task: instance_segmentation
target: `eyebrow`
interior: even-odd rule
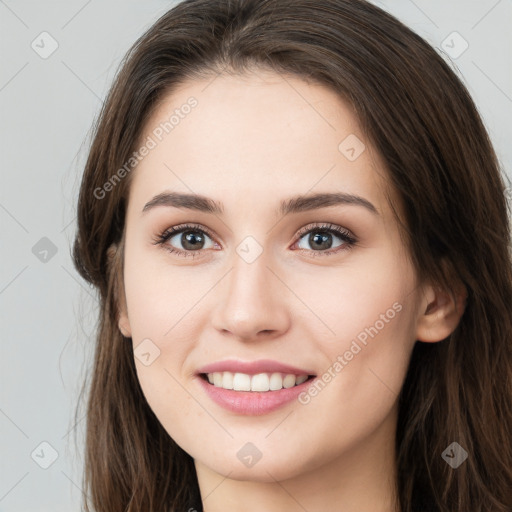
[[[377,208],[369,201],[362,197],[352,194],[338,192],[334,193],[319,193],[307,195],[300,195],[281,201],[279,208],[276,210],[276,214],[283,216],[293,213],[296,213],[338,205],[352,205],[364,207],[373,214],[379,215]],[[172,192],[163,192],[153,197],[150,201],[146,203],[142,211],[144,213],[159,206],[172,207],[191,210],[223,216],[224,208],[222,203],[201,195]]]

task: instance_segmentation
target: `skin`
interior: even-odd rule
[[[192,95],[199,103],[138,165],[132,176],[125,230],[124,303],[120,304],[119,327],[125,336],[132,338],[134,348],[148,338],[161,352],[148,367],[135,358],[138,378],[149,405],[171,437],[194,458],[205,512],[226,510],[392,512],[395,481],[394,439],[397,415],[397,396],[403,383],[415,341],[434,342],[444,339],[456,326],[463,311],[446,292],[418,282],[387,199],[385,166],[362,133],[352,110],[331,89],[296,78],[258,70],[242,76],[227,75],[187,81],[161,102],[142,132],[141,142]],[[272,359],[324,374],[365,328],[374,325],[397,302],[402,308],[307,405],[294,401],[267,415],[246,416],[227,411],[210,400],[198,383],[195,371],[205,364],[229,358],[244,360]],[[320,192],[342,192],[361,196],[376,206],[377,214],[359,205],[336,205],[284,216],[274,213],[280,201],[296,195]],[[193,258],[171,253],[153,241],[169,227],[191,222],[208,228],[214,236],[205,235],[203,250]],[[148,201],[164,191],[200,194],[224,203],[223,215],[162,206],[141,212]],[[307,235],[296,236],[300,228],[326,222],[345,228],[358,239],[355,245],[335,252],[344,241],[333,234],[331,248],[315,249]],[[337,147],[349,134],[355,134],[367,147],[355,161],[349,161]],[[262,254],[249,265],[235,249],[249,235],[260,244]],[[263,455],[255,465],[246,468],[236,454],[247,442],[253,443]],[[183,251],[181,234],[166,242]]]

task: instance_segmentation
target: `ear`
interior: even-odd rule
[[[456,289],[452,291],[443,289],[429,285],[425,286],[423,299],[421,305],[421,313],[418,319],[416,333],[416,340],[424,342],[436,342],[441,341],[448,337],[457,327],[464,312],[466,304],[467,294],[466,288],[460,283]]]
[[[131,338],[132,334],[127,309],[123,283],[123,264],[122,266],[123,252],[122,247],[112,244],[107,250],[107,257],[109,272],[114,272],[115,286],[115,301],[117,305],[117,317],[118,327],[124,337]]]

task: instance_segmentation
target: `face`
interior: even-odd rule
[[[235,77],[226,75],[184,83],[160,104],[145,128],[140,144],[152,146],[133,172],[126,221],[124,275],[126,306],[120,317],[120,328],[132,338],[138,378],[148,403],[169,435],[204,468],[231,478],[270,481],[290,478],[352,456],[358,447],[373,446],[377,451],[393,440],[398,398],[416,338],[422,295],[386,196],[385,168],[361,132],[352,110],[329,89],[295,78],[260,72]]]

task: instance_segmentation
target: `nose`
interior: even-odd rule
[[[218,301],[213,312],[212,325],[223,335],[230,335],[242,341],[256,341],[280,336],[288,330],[290,325],[290,316],[287,301],[286,287],[269,266],[267,260],[262,255],[250,264],[236,254],[232,269],[226,277],[218,292]]]

